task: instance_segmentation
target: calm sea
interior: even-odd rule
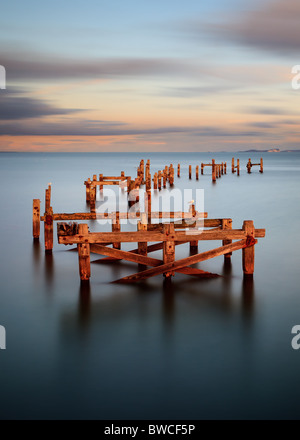
[[[237,154],[241,162],[241,176],[231,175],[230,164],[232,154],[222,153],[172,154],[2,154],[0,155],[1,257],[0,325],[5,326],[7,334],[7,349],[0,351],[0,419],[64,418],[135,419],[299,418],[300,384],[298,377],[300,369],[300,350],[293,350],[291,328],[300,323],[300,242],[299,238],[300,198],[300,153],[264,154],[264,174],[259,174],[257,166],[249,176],[245,168],[249,153]],[[57,243],[55,227],[53,256],[44,255],[42,232],[40,244],[34,244],[32,238],[32,198],[40,198],[44,207],[44,189],[52,182],[52,205],[55,212],[78,212],[86,210],[84,180],[95,173],[114,175],[123,171],[134,176],[140,158],[151,159],[152,170],[156,171],[165,165],[181,163],[181,179],[175,179],[176,188],[203,188],[205,208],[209,218],[231,217],[235,228],[241,228],[243,220],[252,219],[257,228],[266,228],[266,237],[258,240],[253,283],[244,284],[240,250],[233,254],[231,267],[224,267],[223,256],[197,266],[224,276],[203,282],[177,273],[171,285],[166,286],[162,275],[136,285],[114,285],[111,281],[137,271],[136,264],[123,262],[112,265],[92,264],[92,277],[89,289],[80,287],[77,254]],[[188,166],[206,162],[212,159],[228,161],[228,173],[213,185],[207,171],[198,181],[188,179]],[[184,245],[176,250],[176,257],[188,256],[188,246]],[[250,153],[251,160],[258,162],[261,154]],[[94,221],[90,230],[101,230],[102,226]]]

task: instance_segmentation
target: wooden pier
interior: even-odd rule
[[[244,276],[252,276],[254,271],[254,248],[257,243],[257,239],[265,236],[265,229],[255,229],[252,220],[245,221],[240,229],[232,229],[232,218],[209,219],[207,212],[198,212],[192,202],[188,211],[152,211],[152,190],[157,191],[174,186],[175,174],[173,164],[167,165],[151,175],[149,158],[145,164],[142,159],[137,168],[137,176],[133,179],[123,171],[115,176],[94,175],[83,182],[86,188],[86,200],[90,207],[90,212],[54,213],[51,201],[51,183],[45,191],[45,215],[41,215],[40,199],[33,199],[33,238],[38,241],[40,234],[40,223],[44,221],[44,230],[45,252],[53,252],[53,223],[57,221],[57,235],[59,244],[70,245],[77,245],[80,279],[85,283],[91,278],[91,254],[98,254],[104,257],[96,262],[107,263],[123,260],[137,263],[140,271],[114,282],[127,283],[141,281],[150,277],[163,274],[167,278],[173,277],[176,272],[201,278],[219,276],[190,266],[194,264],[223,255],[226,260],[231,258],[232,252],[242,249],[242,264]],[[97,188],[102,193],[103,187],[108,185],[119,186],[124,192],[126,187],[129,207],[138,202],[141,189],[144,185],[144,210],[140,206],[134,211],[121,212],[117,210],[110,212],[96,212]],[[226,162],[217,163],[213,158],[211,163],[201,163],[201,176],[206,166],[211,168],[213,182],[227,172]],[[89,232],[89,224],[79,224],[75,221],[105,220],[109,220],[111,224],[111,232]],[[199,241],[222,241],[222,245],[207,251],[199,253],[198,248]],[[121,231],[121,220],[137,219],[137,231],[131,232]],[[185,244],[189,246],[190,256],[176,261],[175,254],[176,246]],[[137,243],[131,251],[122,250],[122,243]],[[150,252],[162,250],[162,259],[148,257]],[[236,165],[233,157],[232,162],[232,172],[240,173],[239,158]],[[260,165],[260,172],[263,172],[263,162],[252,164],[250,158],[247,165],[247,170],[256,165]],[[199,181],[199,165],[195,169],[195,179]],[[180,178],[181,166],[177,164],[177,178]],[[191,164],[188,168],[190,180],[193,176]]]
[[[191,268],[190,265],[223,255],[229,259],[232,252],[242,249],[242,263],[244,276],[252,276],[254,272],[254,246],[257,242],[257,238],[265,237],[265,229],[255,229],[252,221],[244,221],[242,229],[234,229],[228,227],[231,223],[231,219],[203,219],[204,228],[213,228],[207,230],[199,231],[195,229],[188,232],[178,230],[176,222],[153,225],[148,230],[146,222],[141,221],[137,232],[103,232],[97,233],[88,231],[88,225],[68,225],[64,223],[58,223],[57,231],[58,235],[58,243],[66,245],[78,245],[80,279],[86,282],[90,277],[90,253],[96,253],[110,258],[110,262],[118,260],[132,261],[152,268],[144,270],[114,281],[118,283],[130,283],[144,280],[150,277],[162,274],[166,277],[172,277],[176,271],[190,275],[205,278],[216,275],[195,268]],[[204,240],[222,240],[223,246],[178,260],[175,259],[175,247],[180,244],[203,241]],[[124,243],[138,243],[138,248],[128,251],[106,247],[113,242]],[[149,252],[163,249],[163,255],[161,260],[148,257]],[[156,245],[147,245],[154,242]]]

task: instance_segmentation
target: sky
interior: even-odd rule
[[[235,151],[253,149],[300,149],[300,77],[295,77],[300,68],[300,0],[184,0],[122,0],[67,0],[61,1],[11,0],[2,4],[0,10],[0,64],[6,71],[6,89],[0,89],[0,151],[48,152],[191,151]]]

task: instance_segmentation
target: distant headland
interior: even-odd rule
[[[278,148],[272,148],[274,149],[262,150],[254,149],[239,151],[240,152],[246,152],[250,153],[252,152],[259,153],[263,152],[272,153],[300,153],[300,150],[281,150]]]

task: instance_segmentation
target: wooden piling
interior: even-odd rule
[[[193,178],[192,177],[192,167],[193,166],[189,165],[189,179]]]
[[[203,175],[204,171],[204,165],[205,164],[201,163],[201,175]]]
[[[174,238],[172,239],[171,237],[174,233],[174,223],[169,223],[171,224],[164,224],[163,227],[163,233],[170,236],[170,241],[164,241],[163,246],[163,262],[164,264],[171,263],[175,261],[175,245]],[[164,277],[169,278],[175,274],[175,270],[171,270],[164,273]]]
[[[163,188],[166,188],[167,176],[165,168],[163,171]]]
[[[89,203],[90,199],[90,188],[91,180],[89,177],[86,183],[86,202]]]
[[[138,222],[137,227],[138,231],[147,231],[147,215],[146,213],[142,213],[141,216],[141,220]],[[146,242],[138,242],[138,254],[140,255],[147,256],[147,251],[148,243]],[[143,265],[139,265],[140,270],[141,269],[143,269],[147,266]]]
[[[103,174],[100,174],[99,176],[99,180],[100,182],[103,181]],[[100,188],[100,192],[102,195],[103,189],[103,185],[100,184],[99,190]]]
[[[33,199],[33,238],[36,240],[38,240],[40,235],[40,200],[38,199]]]
[[[212,159],[212,181],[215,182],[216,180],[216,168],[215,161],[216,160]]]
[[[158,176],[157,171],[154,175],[153,181],[154,183],[154,190],[157,190],[158,186]]]
[[[91,213],[95,213],[96,211],[96,185],[91,185],[90,188],[90,211]]]
[[[77,247],[78,251],[79,269],[80,279],[84,282],[89,281],[90,275],[91,277],[90,264],[90,244],[88,243],[84,243],[82,244],[78,244]],[[82,235],[84,235],[88,234],[88,225],[86,224],[79,224],[78,227],[78,233]]]
[[[119,212],[115,212],[112,221],[112,232],[120,232],[120,221]],[[114,242],[113,244],[113,248],[116,249],[121,249],[121,243],[119,242]]]
[[[45,191],[45,211],[44,218],[45,216],[44,225],[44,236],[45,250],[47,253],[51,253],[53,248],[53,211],[51,205],[51,185],[49,184],[47,189]]]
[[[260,161],[260,173],[263,173],[263,158],[261,158]]]
[[[197,165],[196,168],[196,180],[199,180],[199,165]]]
[[[237,174],[239,177],[240,173],[240,162],[238,158],[237,160]]]
[[[180,177],[180,164],[178,164],[177,169],[177,177]]]
[[[160,169],[158,172],[158,189],[161,190],[162,185],[161,178],[162,180],[162,175]]]
[[[224,174],[227,174],[227,164],[225,161],[224,166]]]
[[[242,250],[242,260],[244,276],[247,277],[252,277],[254,272],[254,268],[255,246],[253,245],[248,247],[247,247]],[[254,225],[252,220],[248,220],[243,222],[243,226],[242,229],[246,232],[248,241],[249,240],[254,240],[255,234],[255,230]]]
[[[246,164],[248,174],[252,173],[251,172],[252,165],[250,157],[247,164],[247,166]]]
[[[235,164],[234,158],[233,156],[232,161],[232,173],[235,173],[235,167],[234,162]]]
[[[222,230],[231,230],[232,228],[232,219],[222,219],[222,225],[221,223]],[[222,241],[223,246],[227,245],[232,243],[232,240],[228,239]],[[232,252],[228,252],[230,253],[224,254],[224,259],[226,260],[230,258],[231,258]]]

